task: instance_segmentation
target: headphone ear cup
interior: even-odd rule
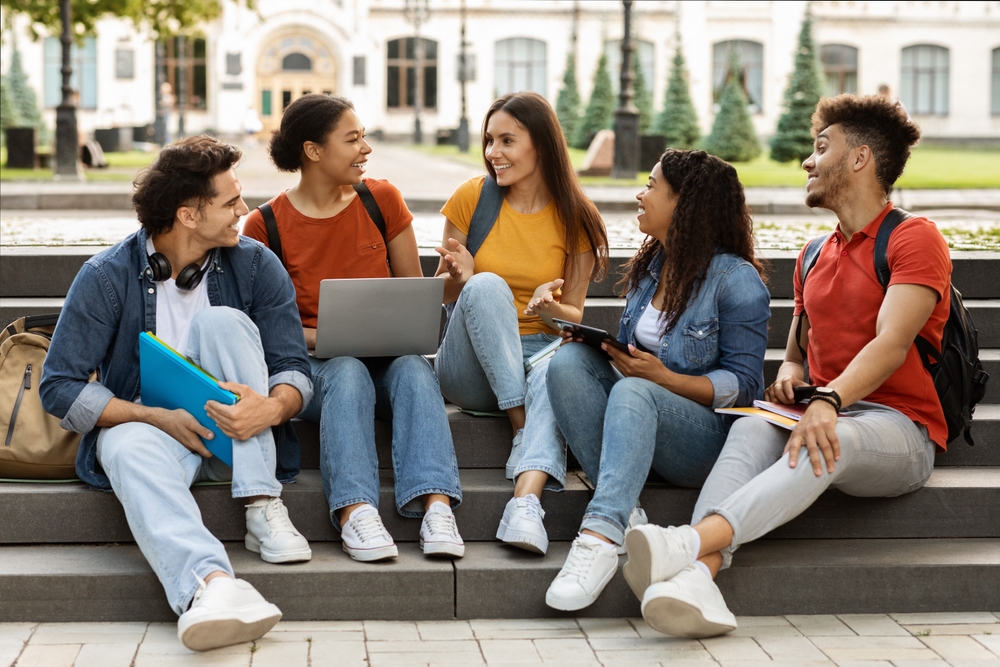
[[[200,283],[203,278],[205,272],[197,263],[192,263],[185,267],[179,274],[175,282],[177,288],[186,291],[194,290]]]
[[[155,282],[161,282],[169,278],[172,273],[172,268],[170,263],[166,256],[161,253],[157,252],[148,256],[148,263],[152,271],[152,277]]]

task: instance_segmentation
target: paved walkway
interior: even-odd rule
[[[178,642],[174,624],[118,623],[58,624],[0,624],[0,667],[179,667],[198,665],[220,667],[391,667],[439,665],[541,665],[582,667],[588,665],[642,667],[647,665],[749,667],[781,666],[896,667],[975,666],[1000,665],[1000,612],[822,616],[740,617],[739,628],[728,636],[700,641],[661,636],[638,619],[485,620],[418,622],[283,622],[259,642],[194,655]]]

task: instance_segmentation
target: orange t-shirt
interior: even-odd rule
[[[387,251],[379,230],[368,214],[359,196],[355,197],[344,210],[331,218],[319,219],[307,217],[294,208],[284,192],[269,201],[276,218],[285,264],[294,285],[299,312],[304,327],[316,328],[320,281],[325,279],[390,277],[386,262]],[[386,223],[386,237],[389,242],[409,225],[413,218],[398,189],[386,180],[364,179],[376,201]],[[247,217],[241,233],[268,245],[266,227],[261,212],[255,209]]]
[[[793,278],[796,316],[806,312],[810,323],[807,352],[811,384],[824,386],[839,376],[865,345],[875,338],[877,317],[884,298],[884,292],[875,273],[874,250],[876,236],[883,219],[892,208],[890,202],[875,219],[846,242],[839,228],[829,237],[809,275],[804,304],[800,281],[802,257],[800,252]],[[938,294],[938,304],[919,333],[939,349],[950,308],[950,283],[952,267],[947,243],[933,222],[920,216],[903,222],[891,235],[887,251],[887,258],[891,273],[889,285],[914,284],[929,287]],[[879,387],[863,399],[896,409],[914,421],[927,427],[930,438],[945,451],[947,443],[947,424],[931,378],[913,344],[901,366]]]

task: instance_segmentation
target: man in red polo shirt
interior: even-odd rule
[[[839,225],[821,249],[804,293],[801,284],[802,253],[795,271],[795,314],[778,379],[764,392],[767,400],[793,404],[793,388],[806,384],[801,348],[806,350],[811,384],[817,387],[801,420],[791,433],[754,416],[740,419],[733,425],[724,448],[698,499],[691,527],[639,526],[625,537],[630,561],[624,567],[625,578],[642,602],[643,616],[652,627],[668,634],[701,637],[723,634],[737,625],[713,579],[719,570],[730,565],[733,551],[801,514],[829,487],[860,497],[894,497],[919,489],[931,474],[935,453],[946,449],[947,427],[933,383],[913,344],[918,333],[939,348],[949,311],[951,263],[947,244],[934,224],[925,218],[908,219],[891,234],[887,255],[892,278],[884,291],[876,276],[873,259],[876,233],[893,204],[886,199],[921,133],[902,108],[883,97],[842,95],[821,101],[813,117],[814,152],[802,165],[808,175],[806,204],[836,212]],[[800,318],[802,339],[795,340]]]

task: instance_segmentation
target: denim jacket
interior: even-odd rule
[[[156,331],[156,289],[146,252],[146,232],[141,229],[124,240],[86,261],[70,287],[46,358],[39,391],[45,410],[62,419],[62,428],[84,434],[76,459],[77,476],[92,486],[107,491],[111,486],[97,461],[96,446],[99,429],[95,424],[113,396],[131,402],[140,395],[138,336],[141,331]],[[241,236],[237,247],[215,249],[205,279],[211,306],[228,306],[245,312],[259,329],[269,374],[269,387],[284,383],[299,390],[305,408],[313,393],[311,375],[292,283],[275,255],[258,242]],[[275,429],[278,461],[277,478],[284,483],[293,481],[299,467],[299,444],[289,422]],[[100,381],[87,382],[93,369],[100,369]]]
[[[672,371],[689,375],[703,375],[709,378],[714,388],[713,408],[752,405],[753,400],[762,398],[764,389],[763,367],[767,341],[770,296],[757,271],[750,263],[734,255],[720,253],[715,255],[673,330],[664,337],[657,355],[661,362]],[[624,344],[636,344],[635,330],[639,320],[657,289],[664,257],[661,251],[653,260],[637,288],[629,293],[619,328],[618,341]]]

